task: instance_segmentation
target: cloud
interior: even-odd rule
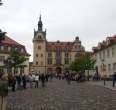
[[[115,30],[116,28],[116,6],[115,8],[116,1],[114,0],[35,0],[31,1],[27,0],[4,0],[4,5],[0,7],[0,15],[1,13],[0,20],[0,25],[3,30],[7,31],[9,36],[10,36],[19,42],[25,45],[30,54],[32,54],[32,49],[33,49],[32,45],[33,31],[34,28],[37,28],[37,23],[39,18],[40,10],[42,14],[42,19],[44,26],[44,28],[47,28],[47,39],[51,41],[51,40],[55,40],[56,41],[57,39],[62,40],[69,40],[73,41],[74,37],[79,36],[82,41],[83,45],[85,46],[87,50],[91,50],[91,47],[97,45],[98,42],[103,40],[104,39],[109,35],[111,35],[116,34]]]

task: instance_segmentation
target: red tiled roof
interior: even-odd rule
[[[106,40],[100,43],[99,42],[97,47],[93,47],[93,51],[96,52],[100,50],[104,49],[108,47],[114,43],[116,43],[116,35],[109,37],[106,38]],[[100,48],[99,49],[99,47],[100,47]]]
[[[47,49],[49,49],[53,51],[54,50],[57,48],[61,48],[62,50],[66,48],[67,48],[71,49],[73,45],[73,42],[62,42],[58,41],[56,42],[47,42]]]
[[[24,50],[24,54],[28,55],[29,56],[31,55],[29,54],[28,54],[24,45],[22,45],[14,40],[10,38],[7,36],[5,36],[5,39],[0,41],[0,44],[12,47],[12,48],[17,47],[21,49],[22,47]],[[9,51],[7,50],[4,50],[0,51],[2,53],[9,53]]]
[[[6,36],[5,39],[0,42],[0,43],[10,45],[22,46],[25,47],[14,40]]]

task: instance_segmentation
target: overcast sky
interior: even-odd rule
[[[58,40],[69,41],[73,41],[76,36],[79,36],[82,43],[85,46],[86,50],[91,50],[92,46],[96,46],[98,42],[103,40],[108,36],[116,34],[116,0],[2,0],[4,4],[0,8],[0,27],[2,30],[7,32],[9,36],[10,37],[14,39],[20,43],[25,45],[27,49],[28,52],[32,55],[33,53],[32,39],[33,37],[33,29],[37,27],[37,23],[39,19],[40,11],[42,15],[42,19],[44,26],[44,28],[47,28],[47,37],[48,41],[54,41]],[[31,58],[32,61],[32,56]]]

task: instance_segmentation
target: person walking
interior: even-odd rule
[[[116,86],[115,85],[116,79],[116,71],[113,76],[113,82],[112,87]]]
[[[34,87],[33,86],[33,78],[31,73],[29,76],[29,78],[30,88]]]
[[[15,90],[16,81],[16,77],[14,76],[12,76],[11,83],[12,87],[12,91],[15,92],[16,88]]]
[[[46,79],[44,74],[42,74],[41,77],[42,87],[45,87],[45,79]]]
[[[24,74],[22,78],[23,86],[24,89],[26,89],[26,85],[27,81],[26,79],[26,75]]]
[[[17,84],[19,90],[21,87],[21,82],[22,78],[21,80],[21,75],[19,75],[17,76],[16,77],[17,82],[18,86]]]
[[[37,73],[35,76],[35,88],[38,88],[39,80],[39,75]]]

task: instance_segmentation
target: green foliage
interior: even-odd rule
[[[84,72],[85,70],[89,70],[94,69],[95,60],[91,59],[91,56],[88,54],[86,54],[82,56],[75,60],[75,61],[71,63],[70,68],[72,70],[77,72],[78,73]]]
[[[27,60],[25,57],[25,55],[21,53],[21,52],[17,50],[13,50],[13,52],[12,50],[9,56],[4,62],[6,67],[9,68],[14,68],[14,69],[19,67],[23,62]]]

